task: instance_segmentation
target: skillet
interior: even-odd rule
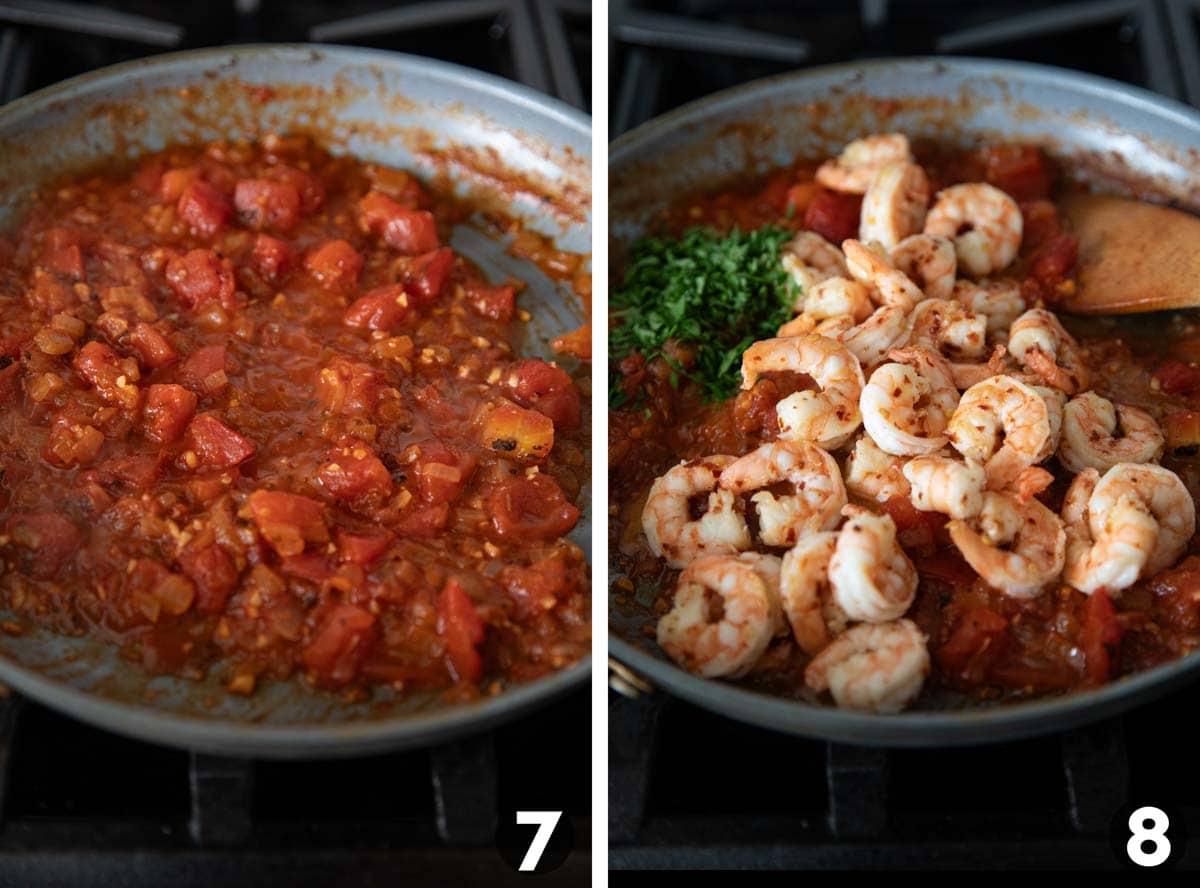
[[[561,249],[590,254],[590,124],[585,115],[525,87],[476,71],[428,59],[350,47],[265,45],[201,50],[158,56],[97,71],[42,90],[0,108],[0,231],[12,223],[36,184],[73,170],[134,157],[169,144],[255,136],[271,131],[308,133],[330,150],[452,181],[458,191],[555,239]],[[511,719],[585,683],[590,670],[586,659],[549,677],[475,703],[446,707],[434,696],[391,699],[383,691],[367,702],[350,704],[294,681],[268,684],[249,698],[229,694],[216,682],[150,676],[118,656],[116,646],[93,638],[69,638],[32,628],[21,636],[0,636],[0,681],[41,703],[104,728],[141,739],[213,753],[260,757],[316,757],[367,753],[435,743]],[[551,357],[548,340],[583,323],[583,307],[531,264],[507,255],[504,244],[473,226],[459,226],[451,243],[497,281],[508,274],[529,282],[521,303],[532,315],[523,352]],[[590,515],[585,502],[572,539],[589,551]]]
[[[651,121],[616,140],[610,148],[610,255],[616,280],[622,257],[656,212],[690,191],[711,188],[787,165],[796,158],[835,156],[846,142],[869,133],[895,131],[963,147],[980,141],[1036,143],[1069,164],[1073,175],[1091,186],[1200,212],[1200,113],[1140,88],[1072,71],[1002,60],[929,58],[867,62],[821,67],[759,81],[709,96]],[[644,630],[656,620],[648,609],[615,599],[609,586],[610,653],[619,663],[615,685],[636,694],[638,680],[695,704],[748,723],[793,734],[862,745],[908,747],[981,744],[1057,731],[1109,716],[1163,694],[1200,674],[1200,652],[1093,690],[1025,702],[966,707],[961,701],[943,701],[893,716],[863,714],[769,695],[732,683],[701,679],[672,664]]]

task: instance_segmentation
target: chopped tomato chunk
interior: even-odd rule
[[[340,559],[365,566],[371,565],[389,549],[395,538],[393,533],[385,531],[381,533],[362,534],[337,531],[336,540]]]
[[[194,468],[186,453],[194,453],[198,466],[214,468],[231,468],[255,456],[257,448],[253,441],[241,435],[210,414],[197,415],[187,427],[184,443],[187,450],[182,458],[187,468]]]
[[[516,401],[523,406],[536,410],[550,417],[558,429],[569,430],[578,426],[581,418],[581,395],[570,376],[558,366],[538,359],[528,359],[512,363],[503,377],[504,383]]]
[[[539,474],[531,478],[516,478],[496,488],[486,500],[494,533],[501,539],[534,538],[546,539],[560,536],[571,530],[579,519],[579,510],[567,500],[558,484],[547,475]]]
[[[315,398],[320,409],[336,413],[370,412],[378,399],[383,383],[378,373],[369,366],[338,357],[319,372],[315,386]]]
[[[506,567],[501,575],[502,582],[521,613],[529,615],[546,612],[556,607],[559,598],[569,591],[568,573],[565,559],[552,554],[526,567],[512,566]]]
[[[442,247],[431,252],[411,257],[407,262],[403,272],[404,287],[411,295],[416,306],[430,305],[441,296],[449,279],[454,263],[454,253],[450,247]]]
[[[438,631],[443,637],[452,674],[455,680],[476,683],[483,677],[483,661],[477,647],[484,641],[485,627],[471,599],[456,579],[450,579],[443,588],[438,603]]]
[[[359,225],[364,231],[381,238],[389,246],[402,253],[411,254],[429,253],[437,249],[439,244],[435,221],[432,213],[407,207],[378,192],[370,192],[358,202]]]
[[[351,604],[336,604],[326,612],[311,641],[302,652],[302,661],[313,672],[318,683],[327,687],[341,687],[353,681],[378,638],[376,619],[370,612]]]
[[[216,302],[226,309],[236,308],[236,285],[234,272],[230,260],[211,250],[203,249],[194,249],[183,255],[174,255],[167,262],[166,279],[184,306],[190,310],[196,310],[210,302]]]
[[[805,211],[804,218],[804,226],[820,235],[836,246],[840,246],[843,240],[857,237],[858,231],[862,199],[860,195],[844,194],[821,187],[812,198]]]
[[[1053,164],[1038,146],[1030,145],[997,145],[982,149],[985,168],[984,176],[987,182],[1006,192],[1017,201],[1026,201],[1050,197],[1058,173]]]
[[[370,291],[350,305],[345,312],[343,318],[345,325],[356,328],[375,330],[390,330],[401,324],[409,313],[409,294],[402,285],[386,285]]]
[[[479,286],[469,291],[468,297],[473,308],[482,316],[504,323],[511,323],[515,310],[515,296],[512,286]]]
[[[51,579],[60,573],[61,569],[71,563],[83,538],[83,533],[69,520],[56,513],[13,514],[5,525],[5,533],[10,542],[10,553],[14,557],[17,570],[36,579]]]
[[[174,384],[154,384],[149,387],[143,415],[144,431],[147,439],[160,444],[170,444],[182,436],[193,416],[197,406],[197,398],[195,394],[182,386]]]
[[[1004,651],[1008,622],[1005,618],[984,606],[967,608],[959,617],[947,641],[935,650],[934,656],[939,668],[968,683],[977,684],[985,682],[991,665]]]
[[[238,571],[232,559],[216,543],[199,547],[191,546],[184,549],[178,557],[180,567],[196,586],[195,608],[203,613],[216,614],[224,612],[226,604],[238,581]]]
[[[145,322],[137,322],[130,334],[129,343],[137,353],[142,364],[151,369],[160,369],[176,362],[179,357],[177,350],[161,331]]]
[[[430,505],[411,506],[403,512],[392,527],[401,538],[414,537],[429,538],[438,536],[447,526],[450,513],[449,504],[441,502]]]
[[[297,267],[298,261],[295,253],[287,243],[265,234],[258,234],[251,256],[251,262],[258,273],[267,281],[274,284],[282,283]]]
[[[98,393],[107,402],[130,408],[136,407],[140,394],[135,383],[141,377],[136,360],[121,357],[112,349],[103,343],[92,341],[84,345],[76,355],[73,365],[77,373],[95,388]]]
[[[226,374],[228,369],[227,352],[225,345],[214,345],[200,348],[188,355],[179,369],[179,377],[182,383],[200,395],[214,394],[225,386],[227,381]]]
[[[393,485],[390,473],[376,455],[359,446],[332,452],[317,471],[317,478],[330,495],[339,500],[365,506],[376,505],[391,494]]]
[[[1170,395],[1178,394],[1189,395],[1200,393],[1200,366],[1179,361],[1167,361],[1154,372],[1153,377],[1163,392]]]
[[[207,182],[200,180],[196,180],[187,185],[180,196],[177,205],[178,213],[196,235],[206,238],[211,238],[218,234],[233,217],[233,209],[227,197]]]
[[[428,503],[449,503],[454,501],[464,489],[476,467],[476,459],[469,454],[453,450],[435,440],[421,443],[416,467],[417,477],[417,488],[422,498]]]
[[[1113,603],[1104,589],[1099,589],[1088,596],[1080,636],[1080,645],[1085,655],[1087,676],[1090,682],[1097,684],[1107,682],[1112,677],[1114,654],[1122,636],[1122,632]]]
[[[300,196],[300,212],[303,216],[317,211],[324,205],[326,194],[325,189],[319,178],[311,173],[286,165],[281,164],[269,168],[267,176],[278,183],[284,183],[296,189]]]
[[[364,264],[362,256],[347,241],[338,239],[326,242],[306,256],[304,262],[306,268],[322,287],[333,292],[344,293],[352,290],[357,283]]]
[[[245,506],[239,514],[254,521],[263,537],[270,543],[281,556],[296,555],[302,551],[307,543],[324,543],[330,539],[321,503],[305,496],[277,491],[257,490],[248,499]]]
[[[162,460],[158,454],[142,454],[119,457],[108,461],[98,467],[99,476],[107,483],[118,483],[140,490],[150,489],[158,479],[162,466]]]
[[[239,216],[247,226],[256,229],[269,229],[287,233],[299,222],[301,210],[301,195],[295,185],[285,182],[278,182],[265,179],[242,179],[237,182],[234,199]]]

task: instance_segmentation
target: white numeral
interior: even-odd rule
[[[1126,847],[1127,854],[1134,863],[1144,867],[1158,866],[1167,860],[1171,852],[1171,844],[1165,833],[1171,824],[1166,813],[1157,807],[1145,806],[1134,811],[1130,816],[1128,825],[1131,835]],[[1148,842],[1153,845],[1153,849],[1148,853],[1143,850],[1143,844]],[[1147,822],[1151,825],[1148,829],[1143,825]]]
[[[517,811],[516,816],[516,824],[521,825],[537,824],[538,828],[528,849],[519,866],[519,871],[529,872],[535,870],[563,812],[559,811]]]

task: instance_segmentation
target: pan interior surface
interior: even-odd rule
[[[0,108],[0,231],[13,224],[40,183],[100,164],[118,164],[172,144],[259,137],[269,132],[306,133],[332,152],[415,171],[419,176],[449,184],[486,210],[496,210],[553,239],[560,250],[590,254],[590,125],[585,115],[530,90],[480,72],[425,59],[363,49],[307,46],[241,46],[166,55],[105,69],[41,91]],[[19,636],[0,635],[0,680],[31,697],[106,728],[150,740],[219,753],[309,757],[376,751],[435,741],[510,717],[586,681],[587,659],[549,677],[471,704],[446,706],[437,694],[395,696],[383,689],[363,703],[307,688],[298,680],[265,684],[250,698],[231,694],[213,678],[201,681],[151,676],[119,657],[116,646],[93,638],[68,638],[33,626]],[[529,262],[511,256],[504,241],[471,224],[457,227],[451,244],[497,282],[511,275],[528,283],[520,304],[532,314],[520,344],[524,354],[557,359],[548,342],[587,320],[580,299]],[[591,514],[584,499],[572,540],[590,554]]]
[[[624,253],[663,209],[690,192],[714,189],[803,160],[836,155],[847,141],[873,133],[897,131],[959,147],[997,141],[1037,143],[1057,158],[1069,160],[1075,177],[1095,187],[1200,212],[1200,116],[1194,110],[1141,89],[1079,73],[1017,62],[938,58],[835,65],[762,80],[704,98],[647,123],[616,140],[610,154],[610,212],[611,276],[619,280]],[[699,679],[672,664],[652,640],[656,616],[650,608],[609,594],[610,653],[655,685],[692,702],[744,721],[797,734],[868,745],[907,746],[987,743],[1058,730],[1109,715],[1177,686],[1200,670],[1200,655],[1194,654],[1088,692],[983,708],[949,700],[896,716],[871,716],[764,694],[736,684]]]

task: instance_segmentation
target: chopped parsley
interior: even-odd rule
[[[636,242],[624,278],[610,298],[611,313],[617,324],[610,332],[610,405],[616,409],[628,403],[618,363],[636,351],[648,362],[662,356],[673,368],[672,383],[677,386],[682,376],[701,386],[709,402],[731,397],[739,388],[741,355],[753,342],[774,336],[779,327],[790,318],[794,285],[780,264],[781,248],[794,234],[780,227],[769,226],[750,232],[733,231],[725,235],[700,227],[687,230],[680,239],[645,237]],[[687,370],[662,349],[670,339],[695,349],[695,362]]]

